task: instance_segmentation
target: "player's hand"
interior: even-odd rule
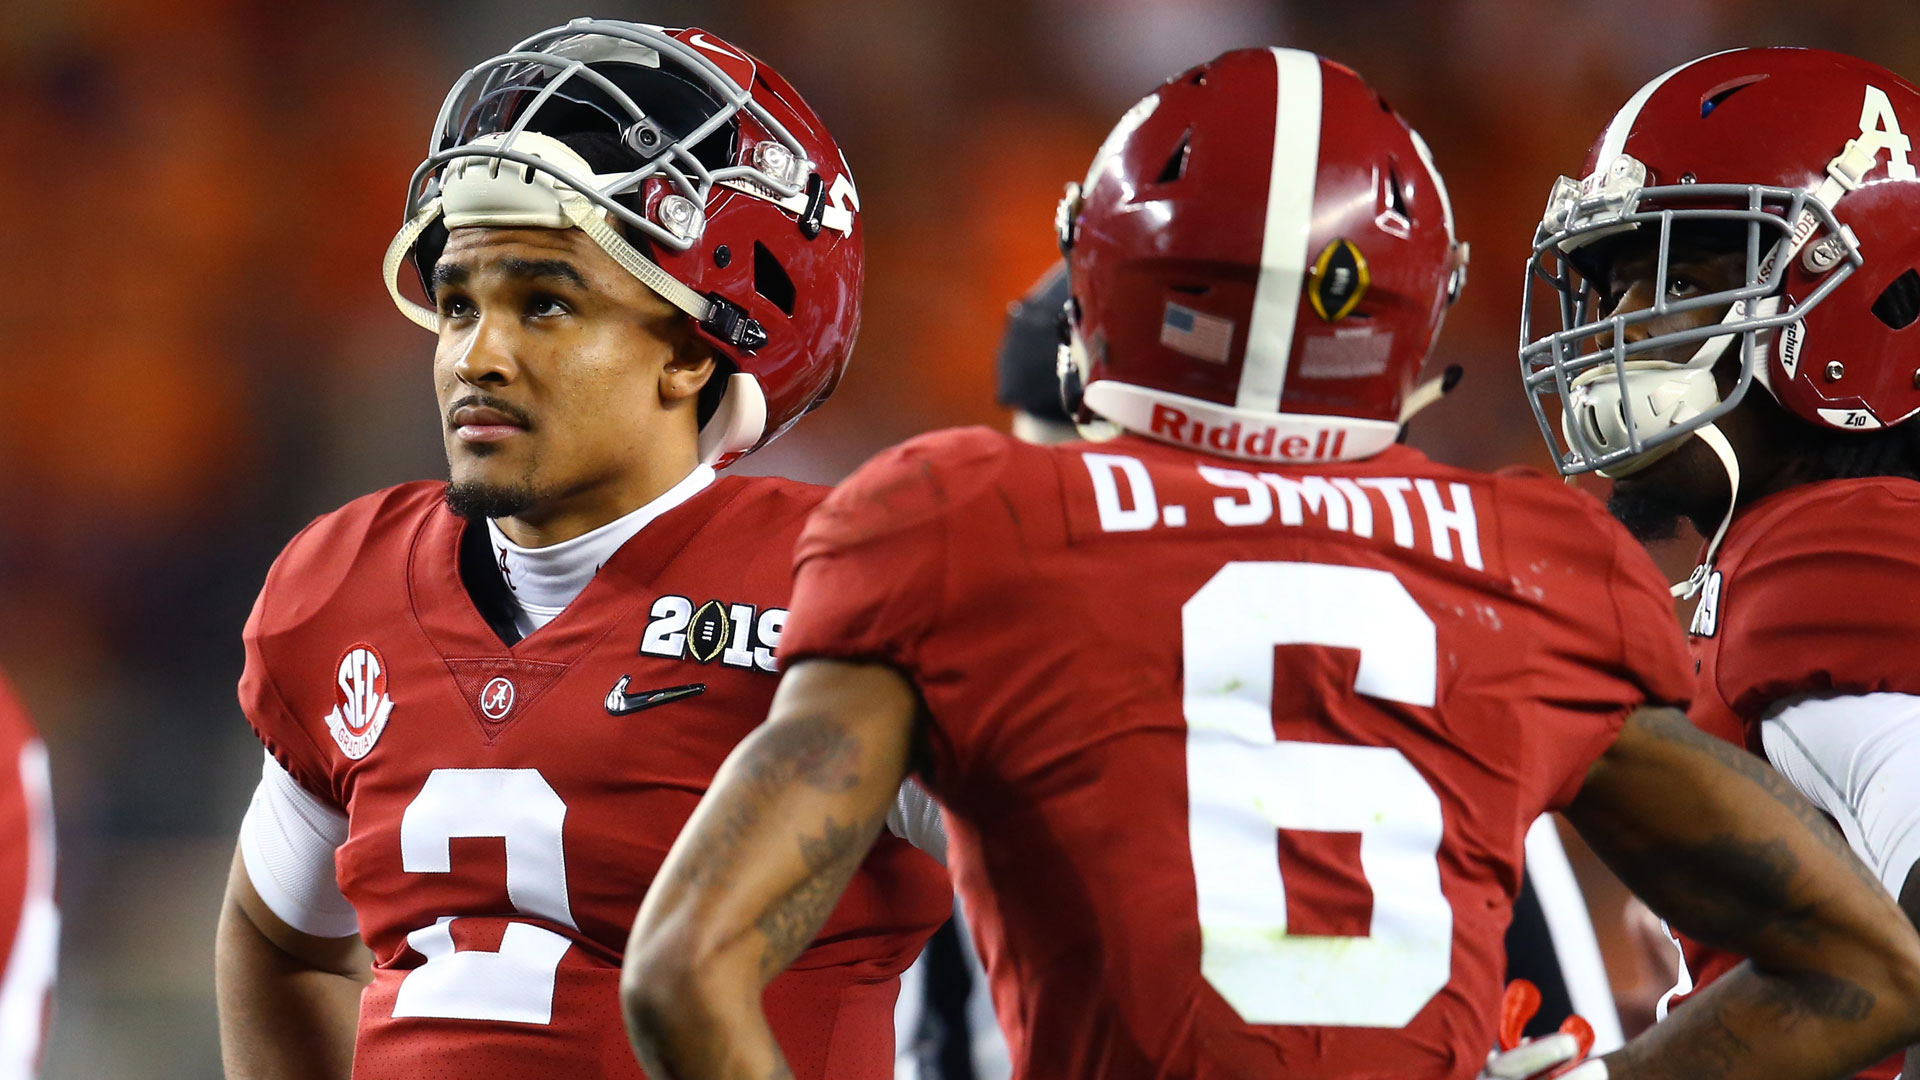
[[[1584,1057],[1593,1044],[1593,1033],[1589,1024],[1579,1016],[1570,1016],[1555,1034],[1528,1041],[1521,1036],[1526,1024],[1538,1010],[1541,998],[1538,989],[1525,979],[1510,982],[1503,999],[1498,1034],[1500,1049],[1492,1054],[1478,1080],[1607,1080],[1608,1071],[1604,1061]]]

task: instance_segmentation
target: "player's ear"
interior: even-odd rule
[[[660,391],[663,401],[670,404],[695,398],[714,374],[716,364],[712,347],[689,329],[674,345],[673,353],[661,371]]]

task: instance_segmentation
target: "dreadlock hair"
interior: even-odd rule
[[[1920,423],[1909,423],[1867,432],[1849,432],[1801,422],[1791,426],[1791,441],[1786,449],[1798,463],[1800,472],[1808,482],[1873,477],[1894,477],[1920,481]]]

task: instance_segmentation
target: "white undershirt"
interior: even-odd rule
[[[1767,759],[1808,798],[1836,821],[1853,849],[1896,898],[1920,856],[1920,697],[1894,693],[1875,693],[1857,696],[1789,699],[1775,704],[1763,717],[1762,740]]]
[[[322,937],[342,937],[357,933],[357,919],[338,886],[334,852],[348,837],[348,819],[339,809],[302,788],[269,754],[264,761],[262,778],[241,826],[242,859],[256,891],[274,914],[296,930]],[[586,587],[609,558],[653,520],[690,499],[715,481],[715,470],[702,463],[671,489],[642,507],[572,540],[537,548],[523,547],[506,538],[494,520],[487,521],[495,559],[516,603],[514,622],[522,636],[533,633],[559,615]],[[945,839],[937,804],[910,780],[901,789],[888,821],[890,830],[945,863]]]
[[[514,622],[522,636],[529,635],[555,618],[574,600],[613,555],[649,523],[692,498],[715,480],[714,468],[702,463],[674,486],[650,502],[594,530],[567,541],[536,548],[523,547],[509,540],[493,518],[487,521],[495,561],[517,605]]]

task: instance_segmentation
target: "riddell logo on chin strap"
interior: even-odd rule
[[[1155,436],[1229,454],[1280,461],[1313,461],[1337,459],[1343,451],[1346,433],[1343,429],[1323,428],[1313,437],[1295,434],[1283,437],[1273,425],[1244,427],[1238,420],[1212,427],[1174,406],[1154,404],[1148,433]]]

